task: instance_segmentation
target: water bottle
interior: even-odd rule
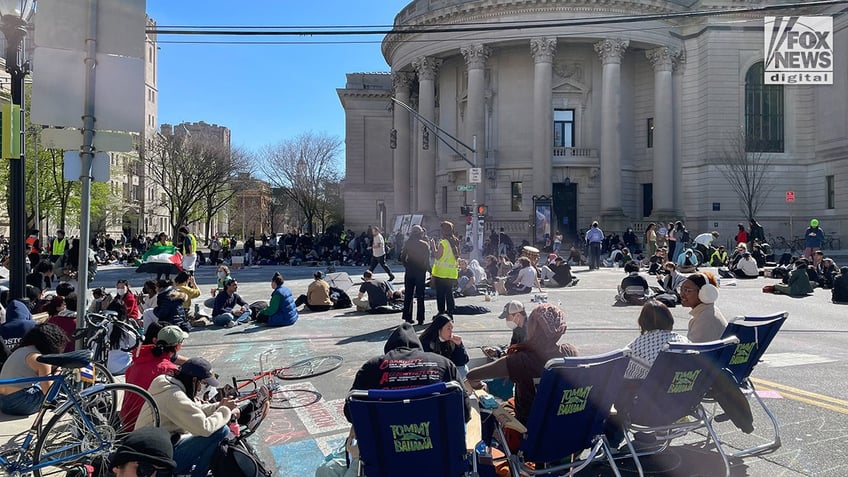
[[[721,285],[721,277],[719,277],[721,276],[717,277],[717,284],[720,289]]]

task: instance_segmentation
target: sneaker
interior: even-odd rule
[[[226,328],[231,328],[237,325],[235,321],[229,321],[223,326]]]

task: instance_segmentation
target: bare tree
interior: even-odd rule
[[[265,148],[258,159],[259,168],[271,183],[273,187],[280,188],[287,199],[299,209],[305,218],[308,232],[312,233],[316,219],[321,217],[328,199],[328,192],[325,186],[327,182],[338,182],[340,178],[336,159],[342,144],[338,137],[309,132]]]
[[[164,201],[163,206],[167,209],[176,235],[176,229],[192,222],[199,205],[205,203],[207,197],[211,205],[206,211],[212,209],[216,211],[227,204],[228,197],[225,191],[231,188],[231,178],[236,172],[235,156],[230,150],[215,141],[180,135],[165,136],[158,133],[149,143],[145,153],[151,164],[149,178],[164,190]],[[210,223],[207,216],[207,232]],[[222,200],[222,204],[214,202]]]
[[[212,235],[211,224],[214,216],[228,205],[239,190],[236,183],[240,174],[250,174],[249,164],[251,163],[246,152],[240,149],[233,148],[226,154],[222,154],[221,158],[209,164],[210,186],[201,191],[201,196],[203,208],[202,213],[205,220],[204,228],[207,245]]]
[[[771,180],[772,156],[763,152],[748,152],[748,141],[744,130],[740,128],[739,132],[727,134],[727,139],[717,162],[718,168],[739,199],[743,206],[746,217],[749,221],[756,218],[757,213],[776,184]]]

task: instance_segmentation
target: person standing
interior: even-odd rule
[[[404,285],[404,304],[402,316],[406,322],[412,323],[412,304],[413,298],[417,299],[417,323],[423,326],[425,319],[425,286],[426,274],[429,267],[429,260],[431,251],[430,244],[426,241],[423,228],[419,225],[414,225],[411,229],[409,238],[405,243],[400,255],[400,262],[405,266]]]
[[[36,265],[40,262],[41,246],[39,238],[39,230],[33,229],[25,240],[26,248],[29,260],[30,266],[34,269]]]
[[[824,231],[819,227],[819,220],[814,218],[810,222],[810,226],[805,232],[805,248],[804,257],[808,260],[812,260],[815,253],[821,248],[825,235]]]
[[[218,265],[218,261],[223,247],[220,239],[216,233],[212,239],[209,246],[210,250],[210,260],[212,265]]]
[[[440,239],[438,246],[431,240],[431,248],[435,249],[435,261],[432,267],[431,274],[432,285],[436,291],[438,314],[448,313],[452,318],[455,306],[453,291],[458,277],[457,258],[459,254],[459,239],[454,233],[454,226],[452,222],[445,221],[440,224]]]
[[[589,249],[589,270],[596,270],[600,268],[600,261],[601,245],[604,239],[603,231],[599,227],[598,221],[594,221],[586,234],[585,239]]]
[[[395,278],[392,272],[385,262],[386,256],[386,250],[385,241],[378,227],[374,226],[372,230],[373,239],[371,245],[372,254],[368,270],[372,272],[376,269],[377,265],[380,265],[389,276],[388,282],[392,282]]]
[[[52,242],[50,253],[50,261],[55,264],[64,254],[68,247],[66,246],[68,245],[64,230],[60,229],[56,231],[56,236]]]
[[[657,239],[656,224],[652,223],[649,223],[645,231],[645,242],[648,258],[656,254],[657,248]]]
[[[190,233],[186,226],[179,227],[179,250],[182,255],[182,262],[181,262],[183,270],[192,275],[194,274],[197,256],[197,240],[194,234]]]

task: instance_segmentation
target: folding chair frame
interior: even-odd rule
[[[595,462],[606,460],[617,477],[622,476],[615,462],[610,445],[606,437],[600,429],[593,439],[585,458],[581,459],[573,459],[569,462],[550,465],[543,468],[530,468],[525,461],[525,452],[521,448],[515,454],[509,450],[505,434],[501,425],[496,425],[496,439],[500,444],[508,462],[511,476],[562,475],[572,476]],[[608,375],[608,381],[614,382],[617,378],[620,384],[623,380],[630,354],[629,350],[625,348],[601,355],[578,358],[562,358],[549,360],[545,366],[546,371],[561,368],[581,368],[588,371],[595,367],[606,365],[615,360],[623,360],[618,365],[614,365],[620,372],[620,376]],[[620,386],[610,386],[605,391],[607,395],[600,397],[609,401],[605,410],[598,410],[597,423],[602,423],[608,415],[614,399],[613,394],[620,390]],[[569,454],[582,454],[587,448],[576,448],[572,450],[563,450],[564,458]],[[525,439],[534,437],[526,433]]]
[[[731,354],[727,351],[739,342],[736,337],[729,337],[717,341],[693,344],[685,343],[672,343],[666,345],[648,375],[642,389],[653,383],[651,375],[664,373],[657,366],[663,358],[663,353],[673,353],[681,355],[689,355],[694,357],[702,354],[715,356],[704,363],[715,368],[709,370],[709,379],[702,384],[703,390],[699,390],[700,397],[693,404],[692,410],[688,415],[666,424],[644,425],[633,423],[629,415],[625,417],[625,421],[622,426],[628,453],[617,457],[632,457],[636,463],[637,471],[640,476],[645,476],[639,457],[657,454],[667,449],[672,441],[702,427],[707,429],[708,434],[703,442],[706,446],[712,439],[724,465],[726,477],[730,477],[730,464],[729,459],[719,442],[718,437],[704,408],[701,401],[712,383],[716,374],[723,366],[719,363],[723,360],[729,360]],[[648,434],[652,435],[658,445],[647,450],[637,450],[628,432]],[[642,394],[641,389],[636,396]]]

